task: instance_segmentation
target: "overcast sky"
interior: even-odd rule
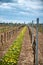
[[[0,22],[15,22],[13,23],[18,22],[19,24],[19,22],[23,23],[21,22],[26,22],[27,23],[32,21],[33,19],[35,23],[36,22],[36,18],[39,17],[41,24],[43,21],[43,0],[0,0]]]

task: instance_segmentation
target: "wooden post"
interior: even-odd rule
[[[37,18],[37,22],[36,29],[36,58],[35,65],[38,65],[38,28],[39,22],[39,18]]]
[[[1,35],[1,42],[3,46],[3,35]]]
[[[32,22],[32,46],[33,44],[33,20]]]
[[[42,34],[43,32],[43,22],[42,24]]]
[[[7,40],[8,42],[8,38],[9,36],[7,31],[7,33]]]
[[[33,64],[35,65],[35,56],[36,50],[35,52],[36,48],[36,40],[34,39],[36,39],[34,35],[33,47],[32,45],[33,50],[34,60],[33,59]]]
[[[4,41],[6,44],[6,32],[4,32]]]

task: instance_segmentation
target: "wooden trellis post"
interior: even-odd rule
[[[37,18],[37,22],[36,29],[36,56],[35,65],[38,65],[38,28],[39,22],[39,18]]]
[[[4,42],[6,42],[6,32],[4,32]]]
[[[35,65],[35,58],[36,50],[35,52],[36,48],[36,42],[35,38],[36,39],[34,35],[34,37],[33,46],[32,44],[33,52],[34,57],[33,64]]]
[[[32,46],[33,44],[33,20],[32,22]]]
[[[43,22],[42,24],[42,34],[43,32]]]
[[[7,40],[8,42],[8,38],[9,36],[7,31],[7,33]]]
[[[9,31],[9,40],[11,37],[11,35]]]
[[[1,35],[1,42],[3,46],[3,35]]]

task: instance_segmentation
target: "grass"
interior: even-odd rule
[[[18,59],[20,54],[22,43],[24,36],[25,31],[26,33],[26,27],[24,27],[23,30],[22,30],[17,38],[13,43],[10,48],[9,48],[7,52],[4,56],[5,57],[1,57],[3,58],[0,60],[0,65],[17,65]]]

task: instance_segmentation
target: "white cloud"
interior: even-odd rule
[[[19,5],[20,4],[24,4],[25,2],[25,0],[18,0]]]
[[[38,9],[42,9],[43,8],[41,4],[43,2],[39,1],[34,0],[36,1],[26,0],[18,0],[18,5],[23,8],[23,7],[30,8],[37,10]]]
[[[25,11],[20,11],[19,13],[23,15],[28,15],[30,13]]]
[[[25,18],[25,16],[32,18],[32,17],[33,16],[37,16],[35,17],[40,16],[43,14],[43,13],[41,13],[43,9],[43,6],[41,5],[43,5],[41,1],[37,0],[12,0],[15,2],[10,3],[12,2],[7,3],[6,1],[6,3],[2,3],[0,4],[0,8],[4,9],[2,8],[9,10],[10,12],[11,15],[12,13],[12,17],[13,19],[15,15],[17,17],[15,18],[21,18],[22,19],[21,15],[22,16]],[[1,14],[4,16],[8,16],[6,15],[5,15]],[[4,20],[3,18],[2,20]],[[1,10],[0,9],[0,11],[1,11]],[[3,12],[3,11],[2,10],[2,12]],[[8,11],[7,12],[8,14]],[[6,13],[6,12],[5,11],[5,13]],[[39,13],[40,13],[40,14],[39,15]],[[0,16],[1,16],[2,15],[0,15]],[[19,16],[20,16],[21,17],[19,17]],[[7,17],[5,17],[5,18],[6,18]],[[32,15],[32,16],[31,16],[31,15]]]
[[[0,16],[0,23],[4,23],[2,22],[6,23],[4,22],[9,23],[23,23],[25,21],[19,20],[10,20],[3,18],[5,17]]]
[[[6,22],[7,23],[13,22],[15,20],[9,20],[4,17],[0,16],[0,23]]]
[[[0,8],[10,9],[11,8],[9,4],[7,3],[2,3],[0,6]]]
[[[13,2],[15,3],[2,3],[0,6],[2,8],[10,9],[11,8],[15,8],[16,5],[16,7],[25,8],[25,10],[30,8],[31,9],[32,7],[33,10],[42,9],[43,9],[42,4],[41,6],[41,1],[39,1],[39,2],[35,0],[36,1],[26,0],[17,0],[17,3]]]

